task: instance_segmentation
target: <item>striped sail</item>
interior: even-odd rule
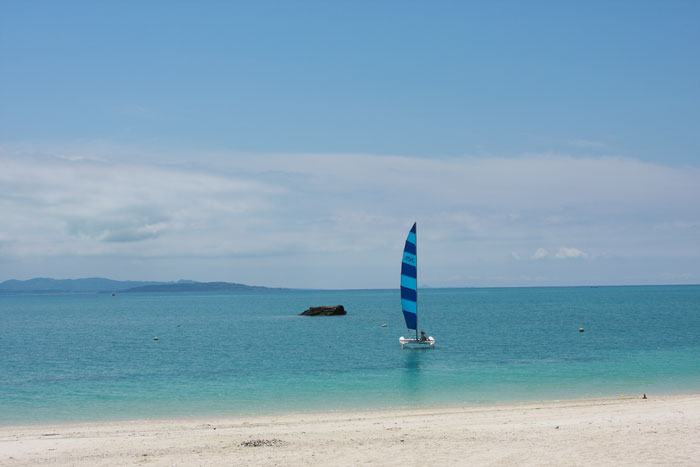
[[[401,296],[402,308],[407,327],[409,329],[417,330],[417,262],[416,231],[416,224],[414,224],[410,231],[406,240],[403,255],[401,271]]]

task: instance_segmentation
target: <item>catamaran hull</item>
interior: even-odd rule
[[[406,338],[402,336],[398,339],[403,350],[407,345],[410,347],[422,347],[429,346],[429,348],[433,348],[435,343],[435,339],[431,336],[430,336],[425,340],[416,339],[412,338]]]

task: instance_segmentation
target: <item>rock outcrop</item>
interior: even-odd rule
[[[300,314],[300,316],[331,316],[346,315],[347,313],[342,305],[338,305],[336,306],[329,306],[311,307]]]

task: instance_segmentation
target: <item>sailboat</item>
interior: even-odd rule
[[[405,243],[401,268],[401,296],[402,310],[408,330],[415,330],[415,338],[401,336],[399,339],[402,349],[407,345],[420,347],[427,346],[432,349],[435,343],[435,339],[431,336],[426,337],[423,331],[421,331],[421,336],[418,335],[417,316],[417,248],[416,223],[414,223],[409,233]]]

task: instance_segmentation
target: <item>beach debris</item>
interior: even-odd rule
[[[253,439],[241,442],[239,446],[246,447],[251,447],[272,446],[281,446],[287,443],[283,442],[285,441],[275,438],[271,439]]]
[[[580,329],[579,327],[579,332],[582,333],[584,332],[584,328],[582,326]]]
[[[311,307],[300,314],[300,316],[331,316],[346,315],[347,313],[342,305],[338,305],[336,306],[327,306]]]

